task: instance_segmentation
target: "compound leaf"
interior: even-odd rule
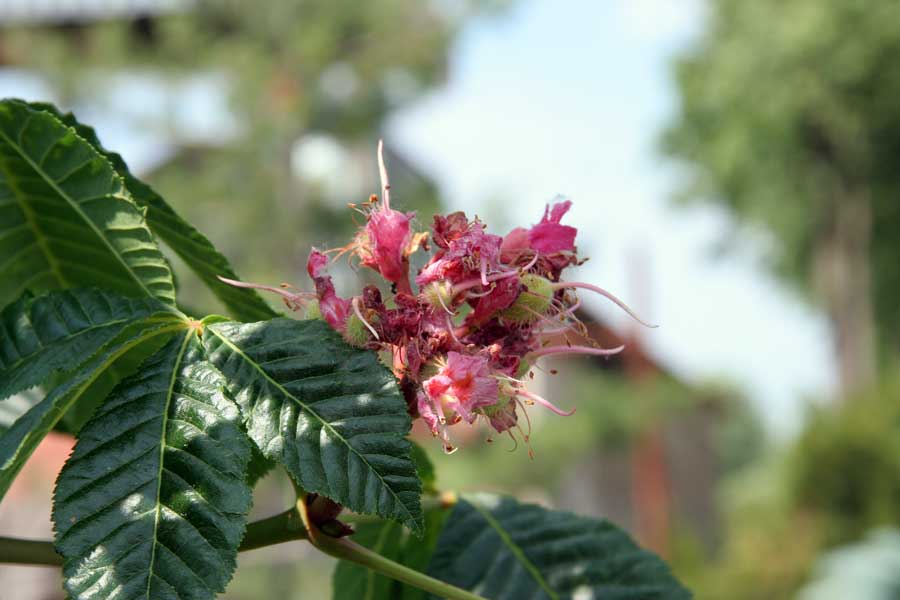
[[[486,495],[459,501],[445,525],[428,568],[430,574],[492,600],[557,600],[582,598],[601,598],[605,600],[686,600],[692,595],[678,583],[661,559],[637,546],[627,534],[608,522],[521,503],[511,498]]]
[[[64,558],[64,584],[73,600],[142,598],[213,599],[231,579],[251,499],[244,475],[250,455],[250,443],[239,427],[239,409],[222,394],[223,376],[206,360],[194,330],[173,339],[142,366],[140,372],[123,380],[79,433],[77,444],[59,477],[55,493],[53,515],[56,531],[56,549]]]
[[[62,114],[52,105],[39,103],[29,105],[33,108],[50,112],[75,130],[79,135],[92,144],[97,151],[107,158],[122,178],[136,203],[146,210],[147,223],[154,234],[164,241],[183,260],[226,306],[234,318],[247,321],[264,320],[278,315],[264,300],[256,290],[244,288],[239,288],[223,283],[216,276],[239,279],[225,256],[201,233],[183,218],[158,194],[148,185],[132,175],[120,154],[106,150],[102,145],[94,129],[77,121],[71,113]]]
[[[418,531],[423,520],[420,505],[421,484],[405,436],[412,424],[392,374],[379,363],[375,352],[354,349],[322,321],[298,321],[282,318],[251,324],[227,322],[208,325],[204,332],[204,343],[210,359],[227,378],[229,391],[241,408],[250,437],[266,457],[282,462],[298,484],[308,491],[319,493],[357,512],[376,514],[399,521]]]
[[[0,291],[0,305],[4,305],[29,290],[98,286],[131,296],[151,296],[173,305],[175,294],[171,270],[146,224],[143,211],[134,203],[122,179],[107,160],[89,143],[51,113],[33,108],[20,100],[0,100],[0,280],[5,282]]]
[[[179,329],[185,329],[185,325],[180,319],[167,322],[135,322],[123,331],[96,356],[76,369],[71,376],[49,392],[41,401],[34,405],[13,423],[0,437],[0,500],[4,496],[21,468],[47,434],[82,397],[105,371],[121,357],[144,343],[153,343],[158,336],[170,335]]]
[[[0,400],[45,381],[55,372],[72,370],[85,361],[136,321],[148,319],[157,314],[160,322],[171,321],[177,317],[168,306],[153,298],[127,298],[114,293],[95,289],[55,291],[39,297],[26,296],[0,311]]]

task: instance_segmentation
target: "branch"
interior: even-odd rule
[[[306,539],[307,535],[301,519],[294,508],[276,515],[248,524],[245,536],[239,548],[241,552],[295,540]],[[22,539],[0,536],[0,563],[28,564],[33,565],[62,566],[63,558],[55,552],[52,541]]]
[[[276,515],[248,524],[245,535],[239,548],[240,552],[248,551],[285,542],[308,538],[305,528],[296,510],[292,508]]]
[[[324,533],[313,524],[304,522],[306,506],[302,495],[295,507],[270,517],[248,524],[245,536],[239,548],[241,552],[295,540],[307,539],[320,551],[336,558],[353,562],[388,577],[450,600],[484,600],[483,598],[390,560],[346,538],[335,538]],[[63,565],[63,558],[56,553],[51,541],[20,539],[0,536],[0,563],[57,566]],[[448,506],[446,499],[442,505]]]
[[[61,566],[63,562],[62,557],[55,552],[52,542],[39,540],[30,540],[5,537],[0,537],[0,563],[9,563],[38,565]]]

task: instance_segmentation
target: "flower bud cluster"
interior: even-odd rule
[[[412,415],[423,419],[448,453],[454,451],[448,428],[463,422],[470,424],[482,419],[499,434],[519,432],[527,443],[530,428],[522,429],[520,419],[529,405],[540,404],[560,415],[571,415],[526,388],[526,379],[537,358],[553,354],[576,353],[606,356],[623,350],[550,343],[571,331],[588,336],[574,314],[580,303],[574,292],[583,288],[602,294],[633,315],[629,309],[607,291],[587,283],[562,281],[565,268],[580,263],[575,244],[576,228],[560,223],[572,204],[568,199],[547,207],[541,220],[529,228],[516,228],[503,237],[486,232],[485,224],[460,212],[434,216],[430,232],[413,232],[413,213],[398,212],[390,206],[390,189],[380,143],[378,157],[382,183],[381,200],[374,196],[362,206],[352,206],[364,214],[366,221],[348,246],[330,251],[311,250],[306,267],[316,292],[298,292],[290,289],[228,281],[235,285],[265,289],[280,294],[290,309],[303,312],[305,318],[323,318],[352,345],[382,352],[399,381]],[[382,277],[392,294],[385,299],[379,286],[366,285],[357,296],[339,297],[327,270],[330,253],[350,255]],[[434,249],[431,259],[412,277],[409,258],[412,253]]]

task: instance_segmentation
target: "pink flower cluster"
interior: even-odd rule
[[[567,200],[547,207],[541,220],[530,228],[516,228],[503,237],[488,233],[484,224],[459,212],[434,217],[430,233],[412,231],[413,214],[394,210],[390,204],[390,187],[379,143],[378,159],[382,182],[382,200],[374,196],[360,209],[367,221],[349,245],[334,252],[356,256],[360,264],[379,273],[392,292],[386,301],[379,286],[366,285],[357,296],[339,297],[327,270],[329,254],[312,248],[306,268],[315,286],[315,293],[225,280],[233,285],[265,289],[280,294],[289,308],[306,311],[307,318],[323,318],[351,344],[384,352],[400,384],[412,415],[421,417],[449,454],[455,450],[447,430],[455,424],[485,420],[497,433],[519,431],[527,442],[528,436],[518,422],[527,405],[540,404],[560,415],[571,415],[526,388],[525,377],[539,357],[555,354],[576,353],[606,356],[622,351],[622,347],[607,349],[594,346],[553,345],[549,342],[572,330],[586,337],[584,327],[574,315],[580,303],[573,290],[580,288],[600,293],[634,316],[623,303],[601,288],[586,283],[561,281],[564,269],[580,263],[575,246],[576,228],[560,223],[572,204]],[[411,279],[409,256],[420,249],[429,250],[429,239],[435,250],[428,263]]]

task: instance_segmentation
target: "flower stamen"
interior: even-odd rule
[[[529,358],[535,358],[555,354],[585,354],[601,356],[608,356],[617,354],[623,351],[625,347],[623,344],[615,348],[608,349],[600,348],[595,348],[583,346],[557,345],[540,348],[527,354]]]
[[[611,293],[604,289],[589,283],[579,282],[560,282],[552,284],[553,289],[579,288],[595,292],[605,297],[618,306],[631,317],[639,323],[649,328],[655,328],[659,325],[650,324],[641,319],[628,305]]]
[[[363,315],[359,307],[360,298],[357,296],[351,300],[351,306],[355,314],[362,323],[372,334],[375,339],[379,340],[380,338],[376,330]]]

